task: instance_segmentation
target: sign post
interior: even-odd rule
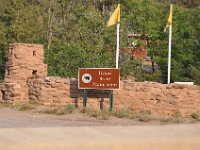
[[[83,108],[85,108],[87,103],[87,90],[85,88],[84,90],[83,103]]]
[[[120,87],[120,73],[119,69],[113,68],[81,68],[79,69],[78,80],[79,78],[78,87],[79,89],[83,89],[84,90],[83,103],[83,108],[87,107],[86,106],[87,100],[87,89],[91,89],[106,90],[110,90],[110,99],[109,97],[110,103],[110,111],[112,111],[113,105],[113,90],[115,89],[119,89]]]

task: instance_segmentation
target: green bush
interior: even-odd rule
[[[191,113],[191,117],[194,119],[197,119],[197,121],[200,117],[200,115],[197,113],[193,113],[192,115]]]

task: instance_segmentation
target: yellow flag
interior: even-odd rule
[[[169,18],[168,16],[168,21],[166,27],[165,27],[164,31],[165,33],[167,29],[172,23],[173,9],[173,5],[171,3]]]
[[[120,5],[119,3],[116,9],[115,9],[110,18],[107,24],[107,27],[109,27],[116,24],[120,22]]]

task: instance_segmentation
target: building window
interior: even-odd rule
[[[33,53],[33,56],[36,56],[36,51],[34,49]]]

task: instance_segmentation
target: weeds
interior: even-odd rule
[[[147,122],[151,121],[152,117],[151,119],[151,111],[149,110],[144,110],[140,112],[137,116],[138,120],[142,122]]]
[[[45,107],[41,108],[38,110],[36,112],[48,114],[63,115],[70,114],[74,112],[75,111],[75,107],[73,105],[69,104],[65,107]]]
[[[110,118],[111,114],[109,111],[104,110],[98,111],[100,110],[88,109],[82,109],[81,112],[84,113],[90,117],[94,117],[99,119],[102,120],[106,120]]]
[[[127,118],[131,119],[135,118],[135,112],[134,114],[133,110],[127,109],[116,109],[118,110],[114,110],[112,113],[113,116],[120,118]]]
[[[11,106],[13,107],[13,108],[18,110],[21,111],[26,111],[31,110],[35,108],[35,105],[28,103],[17,103]]]
[[[67,104],[66,107],[66,113],[73,113],[75,110],[75,106],[71,104]]]
[[[173,114],[173,117],[177,118],[181,118],[182,116],[181,112],[177,111]]]
[[[179,111],[177,111],[171,116],[174,117],[172,120],[174,123],[180,123],[184,122],[184,119],[181,112]]]

